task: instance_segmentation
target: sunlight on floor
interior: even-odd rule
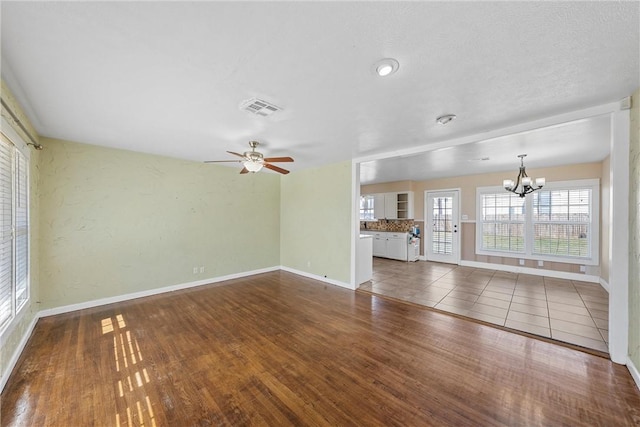
[[[124,400],[116,402],[118,408],[123,407],[125,411],[118,411],[115,415],[115,423],[117,427],[135,425],[156,427],[156,423],[152,404],[148,395],[144,394],[142,402],[140,400],[140,389],[144,392],[144,386],[151,381],[146,367],[141,366],[143,359],[138,342],[131,334],[131,330],[125,330],[126,326],[123,316],[119,314],[112,318],[102,319],[101,323],[103,335],[113,333],[113,345],[114,363],[116,371],[122,374],[116,385],[116,395]],[[133,410],[130,402],[134,402]]]

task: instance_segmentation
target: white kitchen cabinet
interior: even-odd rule
[[[375,194],[373,195],[374,199],[374,218],[377,219],[384,219],[385,217],[385,212],[386,208],[385,203],[386,198],[384,193],[378,193],[380,194]]]
[[[387,242],[386,233],[374,233],[373,238],[373,247],[372,251],[374,256],[381,257],[386,257],[387,250],[386,249]]]
[[[378,232],[373,232],[373,245],[372,252],[373,256],[388,258],[406,261],[407,259],[408,251],[408,233]]]
[[[414,192],[401,192],[396,194],[396,217],[399,219],[414,219]]]
[[[374,202],[374,218],[379,219],[412,219],[414,216],[414,193],[409,191],[410,192],[399,192],[381,193],[373,194]]]
[[[397,193],[385,193],[384,210],[384,219],[398,219],[397,204]]]
[[[407,240],[408,238],[407,233],[387,233],[387,247],[386,245],[387,252],[386,257],[388,258],[406,261],[407,259]]]

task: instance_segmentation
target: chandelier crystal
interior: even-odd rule
[[[521,162],[519,173],[515,184],[513,180],[507,179],[502,182],[505,189],[518,195],[523,198],[528,194],[540,189],[545,185],[545,178],[537,178],[535,180],[527,175],[523,161],[527,154],[522,154],[517,156],[520,158]]]

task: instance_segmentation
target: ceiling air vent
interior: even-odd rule
[[[283,110],[280,108],[273,104],[263,100],[255,98],[242,102],[240,106],[240,109],[259,116],[267,117],[278,111]]]

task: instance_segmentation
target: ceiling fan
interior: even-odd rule
[[[274,165],[270,163],[285,162],[292,162],[295,160],[290,157],[273,157],[265,158],[262,153],[256,151],[256,147],[260,144],[256,141],[249,141],[249,146],[251,147],[251,151],[247,151],[242,154],[229,151],[226,152],[241,158],[241,160],[206,161],[204,163],[233,162],[242,163],[244,167],[240,172],[240,174],[245,174],[251,172],[255,173],[259,171],[264,167],[266,168],[282,174],[288,174],[289,171]]]

